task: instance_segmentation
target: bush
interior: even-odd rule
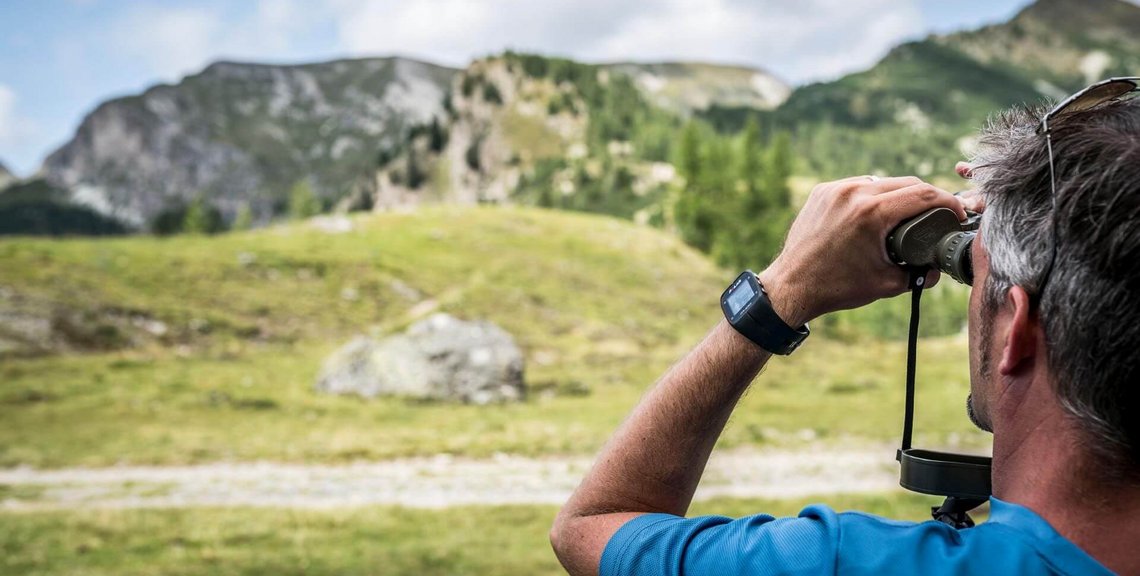
[[[321,204],[308,181],[306,180],[299,180],[292,188],[290,192],[288,209],[290,217],[297,220],[305,219],[316,215],[321,212]]]

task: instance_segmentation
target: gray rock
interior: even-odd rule
[[[316,384],[316,390],[325,393],[358,395],[362,397],[392,396],[482,404],[519,401],[525,397],[523,354],[506,331],[488,322],[465,322],[445,314],[437,314],[410,327],[406,333],[378,341],[367,337],[357,337],[333,354],[326,362]]]

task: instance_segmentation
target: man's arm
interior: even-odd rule
[[[737,333],[726,321],[722,321],[654,386],[604,447],[592,469],[557,516],[550,536],[555,552],[566,569],[573,575],[596,575],[606,543],[622,525],[640,514],[660,512],[682,516],[686,513],[709,456],[736,403],[771,355]],[[776,311],[789,325],[798,326],[822,314],[838,309],[851,308],[906,291],[907,274],[888,260],[884,246],[887,232],[905,218],[937,206],[950,207],[965,216],[958,199],[915,178],[889,178],[874,182],[865,176],[818,185],[789,231],[785,250],[760,276]],[[929,286],[937,281],[937,271],[927,278]]]

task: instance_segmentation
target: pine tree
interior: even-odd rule
[[[743,203],[746,210],[753,213],[763,210],[765,203],[762,192],[763,162],[764,152],[760,140],[760,127],[755,117],[749,117],[742,136],[739,178],[742,183]]]
[[[420,165],[415,145],[413,143],[408,146],[406,157],[406,182],[408,187],[412,189],[417,189],[422,185],[426,178],[424,171]]]
[[[243,204],[239,207],[234,220],[231,229],[239,231],[248,230],[252,228],[253,221],[252,212],[248,204]]]
[[[303,179],[295,183],[290,192],[289,207],[289,211],[290,217],[296,220],[306,219],[320,213],[321,209],[320,202],[308,181]]]
[[[769,196],[773,206],[782,209],[790,209],[792,202],[790,187],[788,181],[794,169],[794,160],[791,140],[789,134],[785,132],[779,132],[775,137],[767,155],[768,159],[765,175],[766,182],[765,186],[768,190]]]
[[[702,140],[699,126],[691,120],[683,130],[677,152],[676,164],[683,179],[683,184],[679,191],[674,213],[677,230],[685,242],[703,251],[709,251],[712,246],[712,229],[714,224],[709,216],[708,202],[703,189],[704,182]]]
[[[188,206],[182,224],[182,232],[189,234],[206,234],[211,232],[209,213],[208,207],[203,199],[199,196],[194,199]]]
[[[447,142],[447,138],[448,136],[445,130],[441,125],[437,117],[433,116],[429,129],[429,144],[432,151],[438,153],[442,151]]]

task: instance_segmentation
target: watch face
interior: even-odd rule
[[[753,299],[756,295],[756,292],[749,282],[740,282],[730,294],[727,299],[730,314],[734,317],[738,316]]]

